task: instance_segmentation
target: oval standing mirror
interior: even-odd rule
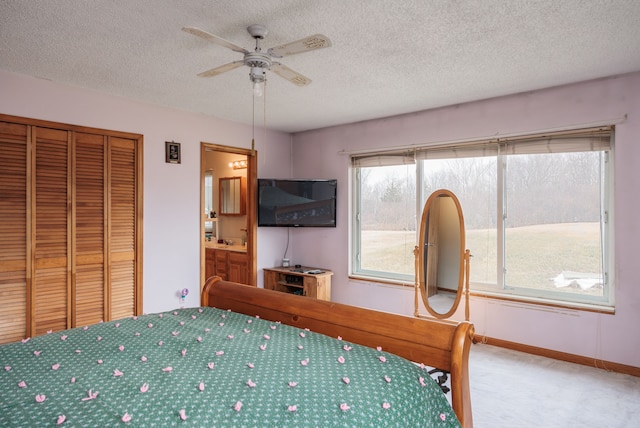
[[[465,249],[465,236],[464,221],[461,206],[456,196],[450,190],[442,189],[432,193],[425,204],[422,214],[418,244],[414,252],[416,257],[416,281],[415,314],[419,317],[418,302],[421,299],[430,315],[437,318],[448,318],[455,312],[460,302],[465,275],[465,262],[469,253]]]

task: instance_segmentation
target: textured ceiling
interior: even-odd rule
[[[416,111],[640,70],[640,0],[401,0],[100,0],[1,0],[0,5],[0,69],[79,86],[244,123],[252,122],[252,91],[246,66],[212,78],[199,78],[195,74],[241,58],[240,54],[181,31],[184,26],[196,26],[252,51],[254,44],[245,27],[258,22],[270,29],[263,46],[268,48],[321,32],[331,40],[333,47],[283,58],[281,62],[313,80],[309,86],[299,87],[269,72],[266,94],[268,128],[294,132]]]

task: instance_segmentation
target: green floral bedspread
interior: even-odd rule
[[[277,323],[217,309],[204,307],[140,316],[58,332],[0,346],[0,426],[33,427],[57,426],[94,427],[121,426],[167,427],[174,426],[214,427],[324,427],[335,426],[358,427],[458,427],[459,423],[445,397],[425,369],[392,354]]]

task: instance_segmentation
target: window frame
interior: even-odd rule
[[[462,142],[351,154],[351,189],[350,208],[351,230],[349,248],[350,254],[350,277],[370,281],[413,286],[416,277],[389,272],[361,269],[361,230],[361,168],[399,164],[414,163],[416,184],[416,219],[420,217],[426,197],[422,184],[424,172],[423,163],[416,159],[467,157],[470,152],[481,150],[484,156],[497,156],[496,187],[497,197],[496,222],[498,261],[496,268],[497,280],[494,289],[470,285],[470,294],[514,300],[612,312],[615,307],[615,290],[614,217],[614,126],[602,126],[595,128],[558,131],[543,134],[521,135],[499,139]],[[504,166],[510,154],[527,154],[546,153],[544,146],[545,139],[548,147],[554,148],[550,152],[576,152],[602,151],[604,160],[601,173],[601,207],[602,261],[604,288],[602,296],[592,296],[549,290],[538,290],[519,287],[505,286],[505,196],[506,178],[504,172]],[[576,150],[572,140],[592,136],[592,147],[588,150]],[[564,144],[561,139],[565,139],[565,146],[549,146],[553,143]],[[419,236],[419,227],[416,227],[416,244]],[[586,143],[580,141],[579,146]]]
[[[349,243],[350,259],[350,277],[367,280],[394,284],[406,286],[413,286],[415,281],[415,275],[408,275],[397,273],[361,268],[361,254],[360,245],[354,243],[360,243],[362,238],[361,229],[359,225],[361,221],[361,195],[359,183],[360,183],[360,168],[351,168],[351,190],[353,197],[350,198],[351,206],[350,205],[351,231],[351,242]],[[421,213],[421,204],[419,198],[416,201],[416,213]],[[415,236],[415,242],[417,242],[419,237],[419,229],[416,227]],[[416,169],[416,184],[418,184],[421,176]],[[417,194],[423,194],[421,187],[417,186]]]

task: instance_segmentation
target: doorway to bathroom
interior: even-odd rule
[[[257,286],[256,244],[257,228],[256,213],[257,151],[207,143],[203,142],[201,146],[201,194],[200,225],[200,250],[201,257],[200,282],[202,286],[208,277],[215,275],[227,280]]]

